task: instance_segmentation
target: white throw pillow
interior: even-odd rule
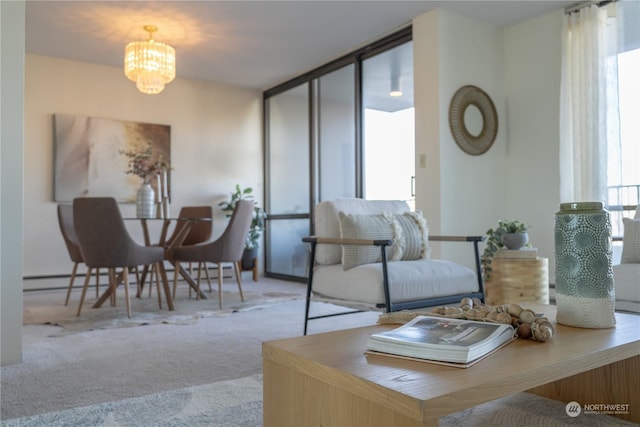
[[[420,212],[408,212],[401,214],[384,213],[379,215],[356,215],[339,212],[341,238],[375,240],[393,240],[393,244],[387,250],[387,257],[388,261],[412,260],[428,258],[429,252],[427,223]],[[378,262],[382,261],[380,248],[375,246],[343,245],[342,250],[342,266],[345,271],[359,265]]]
[[[385,215],[356,215],[339,212],[339,217],[341,238],[348,239],[387,240],[392,240],[394,235],[392,224],[392,218]],[[343,245],[342,250],[342,266],[345,271],[362,264],[381,262],[381,252],[379,246]],[[391,259],[391,254],[387,252],[387,257]]]
[[[621,263],[640,263],[640,219],[623,218],[624,231],[623,240],[623,246],[621,259]]]
[[[400,226],[399,233],[396,233],[394,237],[397,241],[397,253],[394,254],[396,260],[411,260],[424,259],[429,257],[428,230],[426,220],[420,212],[407,212],[403,214],[395,214],[394,217]]]

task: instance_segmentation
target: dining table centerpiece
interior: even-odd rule
[[[163,203],[160,201],[168,200],[167,174],[170,167],[168,162],[162,155],[154,156],[153,147],[152,143],[148,142],[145,148],[141,150],[121,150],[118,152],[128,158],[128,168],[124,173],[138,176],[143,180],[137,192],[136,201],[136,216],[139,218],[154,218],[156,215],[156,207]],[[154,190],[151,183],[154,178],[158,179],[157,189]],[[166,217],[168,214],[167,209],[163,209]]]

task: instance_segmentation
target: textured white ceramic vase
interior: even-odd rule
[[[139,189],[138,188],[136,203],[136,214],[138,218],[144,218],[146,219],[155,217],[155,193],[153,189],[149,183],[143,183]]]
[[[556,292],[557,322],[569,326],[592,328],[606,328],[615,326],[614,304],[615,299],[612,263],[611,226],[609,215],[600,202],[581,202],[579,203],[563,203],[555,219]]]

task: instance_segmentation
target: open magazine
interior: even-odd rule
[[[461,364],[468,364],[479,359],[515,339],[515,330],[511,325],[427,316],[418,316],[412,320],[396,329],[371,335],[367,343],[367,350],[375,352],[412,358]]]

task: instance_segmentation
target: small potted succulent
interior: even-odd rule
[[[528,245],[528,232],[529,226],[518,220],[499,220],[498,227],[487,230],[486,235],[487,235],[486,244],[482,257],[482,265],[485,284],[491,278],[491,262],[493,257],[499,249],[505,248],[515,250],[520,249]]]
[[[525,246],[528,242],[528,233],[527,231],[529,227],[520,221],[516,220],[504,221],[499,222],[499,226],[504,228],[505,231],[502,236],[502,242],[505,247],[512,250],[518,250]]]
[[[259,206],[255,205],[253,217],[245,243],[245,250],[243,255],[242,264],[242,269],[252,269],[257,255],[259,244],[259,240],[264,230],[264,221],[266,217],[266,213]],[[235,191],[231,193],[229,200],[218,203],[222,210],[227,212],[227,217],[230,217],[236,205],[239,200],[254,200],[253,191],[252,187],[241,188],[239,184],[236,184]]]

